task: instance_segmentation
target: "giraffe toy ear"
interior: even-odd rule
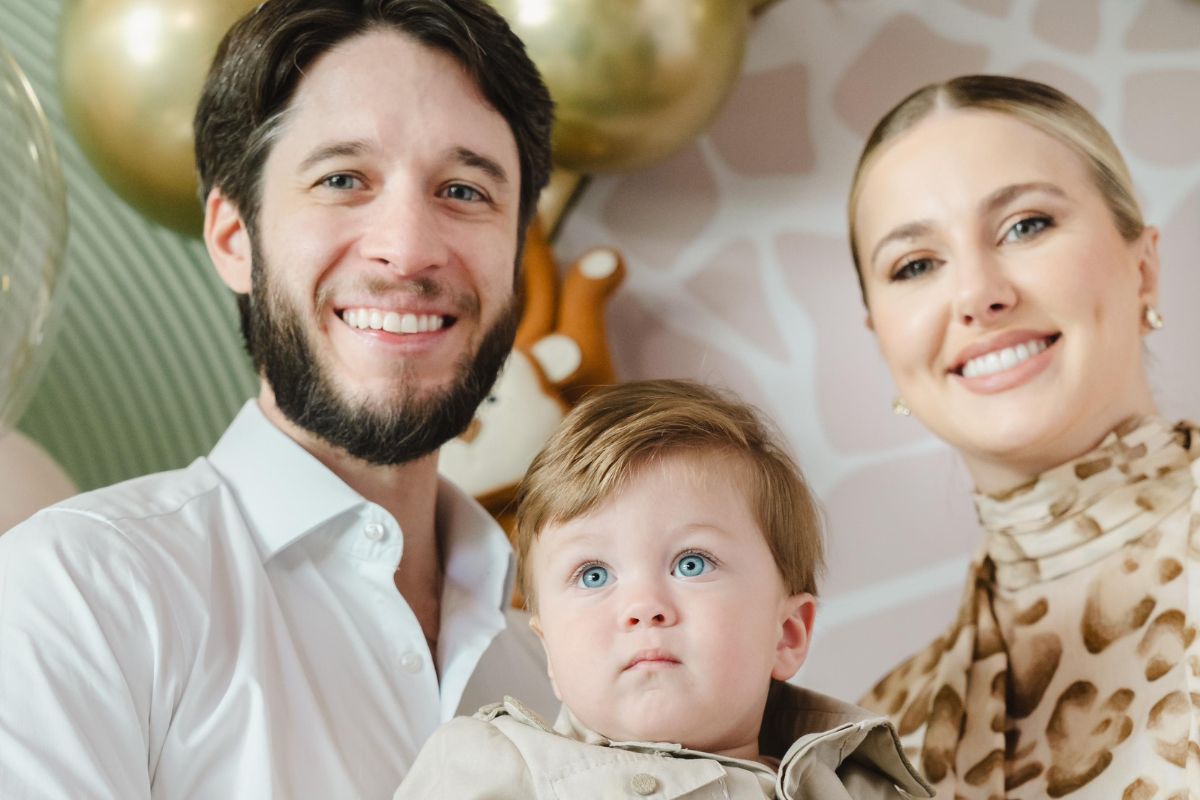
[[[578,372],[583,360],[583,353],[578,343],[567,335],[555,333],[544,337],[535,342],[530,349],[531,354],[541,369],[543,374],[549,383],[557,387],[566,383]]]
[[[565,415],[566,407],[542,373],[540,363],[521,350],[513,350],[492,390],[479,407],[467,431],[443,445],[439,452],[438,470],[462,489],[477,498],[493,513],[505,505],[534,457]]]

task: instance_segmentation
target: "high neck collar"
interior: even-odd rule
[[[1015,589],[1064,575],[1089,564],[1148,532],[1158,521],[1188,498],[1195,488],[1186,441],[1192,429],[1186,424],[1172,426],[1156,416],[1129,420],[1110,432],[1096,448],[1073,460],[1046,471],[1025,484],[998,496],[977,494],[974,499],[981,524],[987,533],[986,554],[993,564],[995,584],[1002,589]]]

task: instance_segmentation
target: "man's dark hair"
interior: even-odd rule
[[[301,78],[314,60],[345,40],[372,30],[394,30],[453,57],[462,65],[486,99],[508,123],[516,143],[520,167],[520,200],[518,216],[518,244],[536,209],[537,199],[549,176],[552,99],[521,42],[498,12],[483,0],[267,0],[236,23],[222,40],[207,78],[194,120],[195,150],[202,202],[216,185],[237,208],[252,237],[256,232],[262,170],[272,143]]]

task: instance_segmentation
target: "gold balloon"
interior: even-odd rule
[[[192,119],[203,82],[220,39],[235,20],[258,3],[254,0],[67,0],[62,15],[58,56],[63,105],[70,128],[95,168],[123,199],[154,220],[185,233],[199,233],[201,217],[193,155]]]
[[[753,0],[490,0],[522,38],[545,79],[557,106],[554,139],[556,165],[579,172],[625,171],[638,169],[667,156],[687,143],[712,120],[739,74]]]

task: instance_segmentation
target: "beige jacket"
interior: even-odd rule
[[[872,800],[933,797],[926,782],[903,754],[891,723],[854,706],[783,683],[772,685],[759,743],[764,755],[780,759],[778,772],[758,763],[688,750],[676,744],[613,742],[583,727],[565,708],[553,729],[511,697],[483,708],[471,718],[459,717],[440,727],[423,749],[393,800],[487,799],[492,800],[708,799],[785,800]]]

